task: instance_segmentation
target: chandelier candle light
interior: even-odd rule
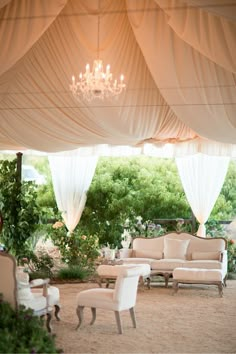
[[[112,74],[110,71],[110,65],[108,64],[104,73],[103,68],[103,63],[101,59],[99,59],[99,45],[100,23],[100,2],[99,0],[98,21],[98,32],[97,47],[98,59],[94,60],[92,71],[90,70],[90,66],[88,63],[86,66],[85,74],[81,73],[79,75],[78,81],[75,80],[75,76],[72,76],[72,84],[70,85],[70,89],[73,95],[77,100],[82,98],[90,102],[94,99],[98,99],[103,100],[107,98],[115,96],[121,93],[126,86],[124,83],[124,77],[122,74],[119,81],[115,80],[113,82]]]

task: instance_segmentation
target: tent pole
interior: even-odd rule
[[[19,152],[16,153],[17,159],[17,181],[20,182],[21,182],[22,176],[22,159],[23,153]]]

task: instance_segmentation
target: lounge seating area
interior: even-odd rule
[[[163,280],[150,279],[151,287],[138,287],[138,279],[151,270],[150,265],[132,263],[119,265],[104,265],[99,266],[102,271],[107,270],[103,275],[112,273],[116,269],[114,276],[117,281],[113,284],[109,284],[109,288],[100,288],[98,283],[92,281],[84,283],[48,285],[46,280],[44,284],[46,293],[41,290],[37,289],[37,295],[32,291],[31,296],[35,296],[41,301],[44,297],[47,305],[39,315],[48,315],[47,325],[50,332],[51,328],[52,307],[56,306],[55,318],[52,318],[52,333],[56,335],[57,346],[62,349],[64,353],[109,353],[138,353],[165,352],[169,353],[224,352],[233,352],[235,345],[234,329],[236,324],[235,314],[236,308],[235,299],[236,283],[232,280],[227,281],[226,294],[223,298],[216,296],[216,292],[209,282],[199,281],[196,286],[192,278],[184,279],[178,277],[188,270],[187,275],[194,273],[197,268],[176,268],[172,271],[174,287],[178,279],[182,289],[174,297],[172,287],[163,287]],[[10,265],[10,276],[6,276],[1,283],[0,292],[2,292],[4,286],[12,284],[14,290],[4,294],[12,296],[12,301],[19,300],[19,285],[25,282],[25,288],[31,292],[31,287],[26,285],[28,281],[25,274],[20,267],[17,272],[15,259],[1,251],[0,255],[1,269],[6,274],[6,264]],[[213,239],[211,251],[225,254],[225,250],[220,250],[225,240],[220,238],[218,243]],[[199,246],[193,249],[195,253],[202,241],[207,240],[183,233],[180,238],[190,238],[188,248],[191,241],[196,242]],[[198,269],[198,273],[211,272],[216,273],[223,272],[223,269]],[[37,286],[41,284],[39,280],[34,280],[30,286]],[[60,322],[58,314],[61,305],[63,309]],[[166,235],[161,238],[164,244],[165,238],[172,240]],[[209,335],[203,335],[202,323],[204,323],[204,331]],[[223,260],[223,256],[217,261]],[[118,333],[123,335],[121,339]]]
[[[172,233],[174,232],[155,238],[150,238],[138,237],[133,240],[131,249],[124,249],[120,251],[121,260],[123,261],[123,264],[149,264],[151,268],[150,277],[158,275],[163,275],[165,279],[165,285],[168,286],[169,277],[172,277],[174,269],[184,269],[185,274],[190,274],[187,280],[191,283],[191,273],[193,278],[193,282],[199,281],[205,283],[215,281],[215,273],[218,273],[217,281],[220,281],[222,285],[220,294],[222,295],[223,282],[226,286],[227,270],[227,241],[223,238],[203,238],[186,233]],[[202,270],[204,270],[204,277],[196,278],[197,269],[202,274]],[[211,277],[213,274],[212,270],[216,270],[212,279]],[[194,268],[196,272],[192,272]]]

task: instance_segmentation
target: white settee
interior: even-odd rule
[[[221,269],[223,282],[226,283],[227,271],[227,241],[223,238],[204,238],[192,235],[188,233],[169,233],[162,236],[152,238],[138,237],[134,238],[130,249],[120,249],[120,257],[125,265],[127,263],[143,264],[148,263],[151,268],[151,275],[164,275],[167,287],[169,278],[172,274],[174,269],[179,267],[184,268],[213,269]]]

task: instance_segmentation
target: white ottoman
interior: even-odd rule
[[[150,270],[150,265],[146,264],[122,264],[118,265],[99,265],[97,269],[98,281],[98,283],[100,287],[102,286],[102,282],[105,281],[107,289],[109,286],[110,280],[114,280],[117,278],[119,271],[120,268],[125,266],[130,268],[135,267],[140,267],[140,274],[141,272],[140,279],[141,283],[144,284],[145,280],[150,276],[151,268]]]
[[[173,272],[173,286],[174,292],[175,294],[178,290],[178,284],[180,283],[199,284],[216,285],[218,286],[219,294],[222,298],[223,294],[223,275],[221,270],[217,269],[211,269],[189,268],[175,268]]]

